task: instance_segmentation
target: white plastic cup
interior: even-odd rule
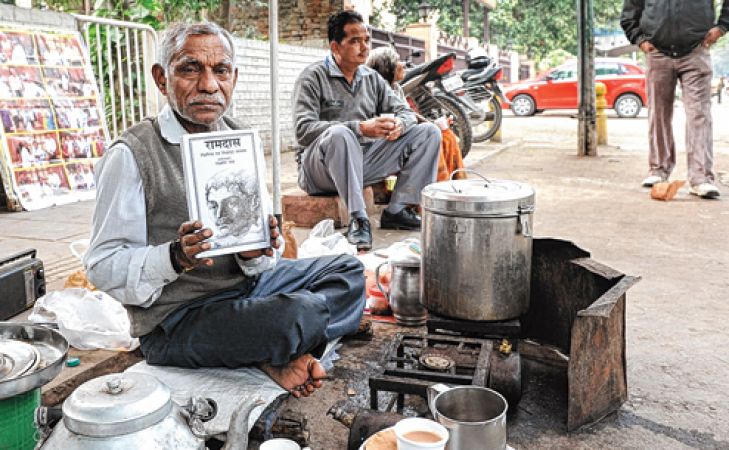
[[[422,418],[408,418],[400,421],[395,425],[394,429],[397,440],[397,450],[444,450],[449,438],[449,432],[445,427],[434,421]],[[428,443],[420,442],[415,442],[404,437],[404,435],[413,431],[424,431],[433,433],[441,437],[440,441]]]
[[[384,113],[380,114],[380,117],[383,118],[391,119],[395,119],[395,114],[393,113]]]
[[[301,447],[294,441],[289,439],[283,438],[274,438],[276,439],[271,439],[264,442],[260,445],[259,450],[301,450]]]
[[[448,119],[444,116],[442,116],[437,119],[433,122],[442,130],[445,130],[449,128]]]

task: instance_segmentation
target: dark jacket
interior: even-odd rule
[[[716,16],[713,0],[625,0],[620,22],[622,27],[631,43],[638,45],[648,39],[656,48],[667,56],[676,57],[684,56],[700,45],[708,31],[715,26],[719,26],[725,33],[729,28],[729,0],[724,0],[719,20],[715,22]]]

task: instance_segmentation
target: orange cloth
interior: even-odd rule
[[[438,165],[437,181],[443,181],[448,180],[450,175],[453,171],[464,167],[462,158],[456,135],[450,129],[442,130],[442,139]],[[458,172],[453,179],[467,179],[466,172]]]

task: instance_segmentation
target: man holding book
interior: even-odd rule
[[[420,230],[421,219],[411,206],[419,204],[421,189],[436,180],[441,134],[437,126],[430,123],[416,124],[416,115],[378,73],[366,66],[370,36],[361,16],[353,11],[345,10],[330,17],[328,23],[328,36],[331,52],[323,61],[312,64],[303,71],[296,82],[294,97],[294,125],[298,143],[299,185],[306,192],[313,195],[337,193],[347,205],[350,216],[348,240],[360,250],[369,250],[372,245],[372,237],[362,192],[363,186],[384,180],[387,176],[397,173],[398,179],[389,204],[381,215],[380,228],[393,229]]]
[[[328,341],[356,331],[364,306],[364,277],[361,263],[350,255],[296,260],[280,260],[282,246],[275,218],[270,217],[271,248],[203,258],[196,256],[210,249],[213,225],[189,220],[180,147],[183,135],[243,128],[224,114],[229,108],[237,76],[235,49],[231,35],[213,23],[173,26],[162,39],[159,60],[152,70],[155,82],[169,103],[157,117],[143,120],[126,131],[111,147],[97,166],[97,200],[90,247],[84,261],[91,282],[123,303],[131,320],[131,334],[140,338],[142,352],[150,364],[190,367],[237,367],[256,364],[295,396],[308,395],[321,385],[325,371],[316,358]],[[270,202],[265,191],[261,197],[270,213]]]

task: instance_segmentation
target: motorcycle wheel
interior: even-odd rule
[[[474,142],[482,142],[488,140],[494,136],[501,126],[502,120],[502,108],[498,99],[495,95],[487,102],[480,102],[479,105],[485,108],[484,114],[473,118],[471,120],[472,133]]]
[[[468,114],[459,101],[446,94],[439,93],[434,96],[428,95],[423,104],[418,105],[418,111],[425,117],[430,120],[435,120],[445,115],[453,116],[452,130],[459,140],[459,146],[463,159],[470,152],[472,141],[472,130],[468,118]]]

